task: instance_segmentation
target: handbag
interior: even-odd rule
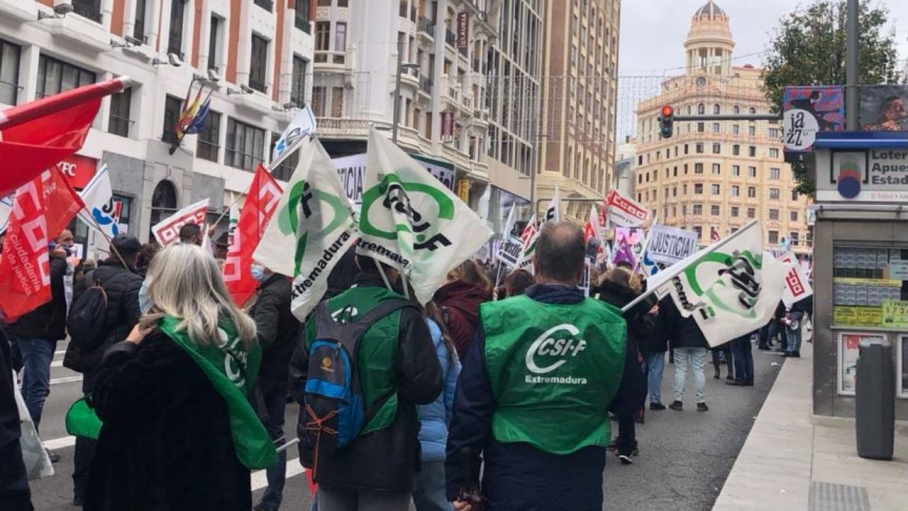
[[[52,476],[54,475],[54,469],[48,454],[39,437],[18,386],[14,385],[14,391],[19,413],[21,430],[20,441],[22,456],[27,476],[29,481]]]

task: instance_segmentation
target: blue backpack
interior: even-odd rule
[[[402,299],[384,301],[367,313],[357,318],[353,317],[354,310],[350,307],[342,309],[335,315],[341,322],[336,321],[329,311],[327,301],[321,303],[316,309],[317,327],[316,335],[308,350],[309,360],[307,378],[304,391],[304,407],[305,427],[309,443],[315,448],[313,470],[316,470],[319,453],[339,449],[350,445],[359,435],[369,421],[392,395],[393,391],[379,399],[367,410],[359,380],[357,366],[359,344],[367,331],[379,320],[395,311],[409,307],[418,308],[412,303]],[[344,318],[353,321],[343,322]]]

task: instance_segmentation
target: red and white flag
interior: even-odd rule
[[[603,207],[606,213],[607,219],[611,226],[624,227],[642,227],[645,222],[650,218],[650,210],[643,205],[624,195],[612,188],[607,195]]]
[[[260,242],[266,226],[277,208],[283,191],[271,175],[260,165],[247,192],[247,196],[232,237],[223,271],[225,283],[236,304],[242,307],[256,291],[258,284],[251,276],[250,269],[253,262],[253,254]]]
[[[49,254],[48,243],[66,227],[83,207],[82,201],[55,167],[51,167],[40,176],[28,182],[17,190],[0,259],[0,307],[8,320],[14,320],[51,300]]]
[[[187,224],[195,224],[200,226],[203,232],[206,232],[207,215],[207,211],[209,203],[209,199],[207,198],[194,204],[185,207],[178,211],[173,215],[160,222],[152,227],[152,231],[155,238],[161,245],[165,247],[175,242],[179,241],[179,232],[182,227]]]
[[[132,82],[127,78],[122,77],[89,85],[0,111],[0,197],[6,196],[41,174],[44,170],[57,164],[81,148],[100,106],[102,97],[121,91]]]
[[[717,227],[713,226],[711,226],[711,242],[714,243],[720,241],[720,235]]]

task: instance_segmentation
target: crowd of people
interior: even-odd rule
[[[709,345],[693,318],[680,315],[671,297],[643,300],[625,312],[621,310],[645,292],[646,281],[629,267],[605,268],[587,292],[578,287],[586,268],[583,230],[569,222],[549,222],[541,228],[532,271],[507,271],[470,259],[455,267],[429,303],[421,305],[406,298],[415,295],[397,269],[351,251],[343,256],[328,279],[328,293],[304,323],[291,314],[291,279],[256,264],[249,270],[260,288],[244,308],[234,305],[221,276],[222,243],[215,243],[214,255],[200,247],[204,239],[197,226],[185,226],[180,243],[161,249],[124,234],[112,240],[112,256],[96,264],[67,265],[73,235],[66,230],[55,240],[51,261],[52,301],[0,329],[0,498],[4,511],[32,510],[19,444],[19,416],[13,396],[12,368],[20,372],[23,397],[36,428],[40,425],[56,343],[70,335],[64,365],[83,374],[82,392],[103,424],[98,438],[78,437],[75,450],[73,504],[88,510],[278,510],[283,504],[288,441],[283,432],[288,395],[300,406],[297,428],[299,458],[319,488],[312,508],[324,511],[405,511],[413,503],[418,511],[600,510],[603,502],[603,472],[609,449],[626,465],[640,455],[635,428],[643,422],[647,395],[650,411],[683,411],[688,374],[694,380],[696,411],[707,412],[705,367]],[[787,356],[798,357],[808,306],[800,303],[788,311],[781,304],[774,320],[755,334],[759,349],[770,349],[778,337]],[[716,379],[724,362],[729,385],[754,386],[751,334],[712,350]],[[86,313],[101,302],[102,320],[88,331],[73,331],[72,315]],[[260,501],[254,503],[249,472],[265,466],[268,485]],[[666,358],[674,367],[673,399],[666,408],[661,393]],[[73,276],[72,295],[67,301],[64,277]]]

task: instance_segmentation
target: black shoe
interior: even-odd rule
[[[253,508],[253,511],[276,511],[276,509],[273,509],[264,505],[263,503],[258,503],[260,504],[256,504]]]
[[[721,375],[719,371],[716,371],[714,374],[714,379],[720,379],[721,377]]]
[[[791,356],[794,358],[801,358],[800,352],[799,351],[795,351]]]
[[[83,505],[83,498],[81,497],[74,497],[72,503],[73,507],[82,507]]]
[[[734,381],[735,379],[734,375],[733,374],[729,374],[726,378],[727,381]]]
[[[785,353],[782,353],[781,357],[786,358],[790,358],[794,356],[793,353],[787,352],[783,352]]]
[[[726,385],[731,386],[745,386],[747,385],[743,382],[740,382],[736,380],[731,380],[733,381],[726,381]]]
[[[58,453],[51,451],[48,449],[46,449],[48,455],[51,462],[52,463],[56,463],[60,461],[61,457]]]
[[[618,457],[622,465],[629,465],[634,463],[633,456],[631,455],[623,454],[619,454]]]
[[[666,406],[660,403],[650,403],[650,410],[653,411],[661,411],[666,409]]]
[[[672,404],[668,405],[670,409],[677,411],[683,411],[683,403],[680,401],[675,400]]]
[[[697,411],[700,412],[706,412],[710,410],[706,404],[707,403],[698,403],[697,406]]]

